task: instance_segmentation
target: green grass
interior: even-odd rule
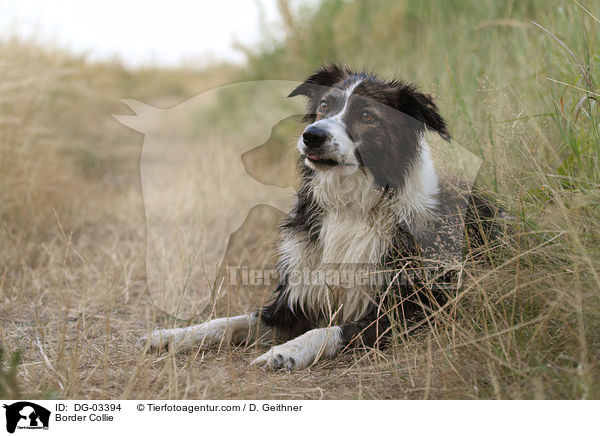
[[[12,399],[21,397],[21,391],[17,377],[18,366],[21,362],[21,353],[18,351],[13,352],[11,356],[10,355],[5,363],[4,360],[4,351],[0,346],[0,398]]]

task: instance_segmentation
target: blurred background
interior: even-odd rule
[[[102,2],[88,1],[60,0],[49,3],[42,0],[17,1],[13,0],[3,0],[0,21],[0,34],[5,38],[15,37],[48,47],[53,47],[84,56],[89,61],[115,61],[131,69],[145,67],[178,68],[186,65],[200,69],[214,62],[233,62],[239,64],[245,61],[244,53],[234,47],[237,42],[256,46],[262,39],[260,23],[268,25],[273,35],[281,34],[282,28],[277,12],[276,0],[241,2],[233,0],[222,1],[215,4],[177,0],[168,3],[160,2],[145,2],[136,0],[123,3],[113,0]]]
[[[599,398],[600,393],[600,231],[600,131],[598,109],[600,2],[596,0],[453,0],[441,2],[409,0],[265,0],[254,2],[155,2],[0,0],[0,343],[16,370],[0,373],[0,396],[34,395],[68,397],[239,398],[256,396],[278,398]],[[301,80],[323,63],[333,61],[374,72],[385,78],[403,77],[434,95],[454,139],[484,161],[477,183],[516,217],[513,239],[480,255],[485,263],[464,268],[465,283],[448,315],[411,339],[398,339],[391,351],[350,358],[354,365],[346,372],[326,366],[311,379],[295,379],[292,389],[284,375],[273,376],[267,385],[260,377],[248,376],[245,363],[214,354],[192,362],[193,357],[140,357],[134,341],[152,329],[186,324],[152,306],[146,285],[145,255],[146,227],[139,169],[144,135],[120,124],[111,114],[133,115],[121,99],[133,99],[166,110],[215,87],[250,80]],[[253,237],[237,239],[248,257],[267,256],[278,217],[258,215],[249,228]],[[259,304],[262,296],[227,292],[214,296],[214,307],[188,311],[198,319],[247,310]],[[271,133],[269,148],[287,157],[299,125],[294,122],[277,126]],[[218,107],[236,120],[253,94],[227,95]],[[261,156],[243,161],[253,175],[273,172],[273,162]],[[216,119],[195,112],[183,136],[197,141],[198,127]],[[217,142],[204,142],[204,151],[218,157]]]

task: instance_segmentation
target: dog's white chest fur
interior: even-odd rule
[[[337,215],[324,218],[318,242],[310,244],[299,235],[290,236],[281,244],[288,257],[287,273],[290,278],[289,295],[290,306],[298,305],[302,310],[316,318],[322,317],[324,323],[328,323],[334,315],[343,321],[359,320],[366,310],[373,293],[370,285],[356,284],[371,270],[379,270],[381,258],[388,246],[374,228],[351,217]]]
[[[316,318],[322,318],[325,325],[334,317],[345,322],[361,319],[374,295],[374,282],[370,281],[369,273],[381,269],[381,260],[390,247],[395,217],[389,208],[381,207],[373,208],[382,197],[373,187],[372,181],[361,175],[351,178],[334,178],[315,180],[314,192],[315,200],[324,206],[325,212],[322,218],[320,231],[317,241],[310,243],[303,234],[285,235],[280,251],[286,260],[286,271],[290,279],[289,294],[290,307],[297,305],[300,309]],[[299,278],[301,283],[294,283],[293,278]]]
[[[342,211],[333,211],[327,213],[324,217],[319,238],[322,252],[322,262],[326,264],[378,264],[381,259],[382,252],[388,248],[386,241],[386,235],[381,233],[381,227],[377,226],[366,217],[360,216]],[[380,221],[381,217],[376,217],[375,219]]]

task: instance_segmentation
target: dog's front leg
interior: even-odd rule
[[[321,328],[311,330],[281,345],[275,346],[252,362],[251,365],[264,365],[270,369],[279,369],[296,370],[306,368],[322,357],[333,357],[342,349],[344,344],[342,328],[337,326]]]
[[[260,322],[258,315],[255,311],[254,313],[232,317],[214,319],[201,324],[183,328],[157,330],[151,334],[149,340],[151,349],[158,350],[172,348],[179,350],[188,349],[194,347],[208,347],[223,343],[241,343],[245,341],[250,342],[269,332],[269,329]]]
[[[306,368],[323,357],[333,357],[346,347],[360,345],[368,347],[372,347],[381,345],[386,346],[386,338],[389,334],[390,322],[387,316],[379,316],[377,311],[374,307],[371,312],[361,320],[331,327],[313,329],[281,345],[275,346],[252,362],[251,364],[261,364],[270,369],[279,369],[296,370]]]

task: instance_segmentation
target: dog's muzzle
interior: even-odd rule
[[[338,160],[332,158],[332,136],[330,132],[325,129],[318,126],[310,126],[303,132],[302,139],[304,146],[304,153],[307,160],[317,167],[332,167],[341,164]]]
[[[330,133],[324,129],[316,126],[309,126],[303,134],[303,141],[306,147],[307,151],[314,149],[318,149],[324,145],[326,141],[331,139]]]

